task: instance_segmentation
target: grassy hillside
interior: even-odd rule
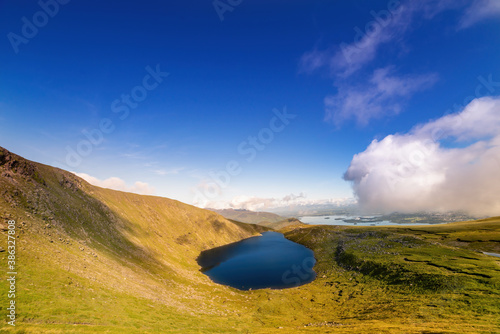
[[[482,251],[500,253],[500,218],[435,226],[350,227],[346,226],[288,226],[283,231],[287,238],[305,245],[315,251],[317,279],[312,283],[291,289],[242,291],[216,284],[200,272],[195,259],[201,250],[233,242],[263,231],[264,227],[228,221],[215,213],[163,198],[137,195],[93,187],[70,173],[33,163],[0,149],[0,212],[1,220],[0,247],[6,250],[7,236],[4,223],[15,218],[17,229],[17,325],[14,329],[4,322],[0,325],[0,333],[338,333],[497,333],[500,323],[500,258],[481,254]],[[1,279],[0,310],[4,318],[8,289],[6,279]],[[1,252],[2,269],[6,273],[7,253]]]
[[[500,253],[500,217],[477,221],[453,223],[442,225],[402,227],[395,226],[377,227],[317,226],[304,229],[293,229],[286,232],[287,238],[303,244],[320,254],[315,270],[320,278],[313,284],[325,286],[320,290],[322,303],[330,307],[330,316],[341,318],[352,327],[363,325],[381,332],[428,333],[500,333],[500,258],[486,255],[481,252]]]
[[[257,224],[261,224],[276,223],[284,220],[285,218],[276,214],[268,212],[257,212],[246,210],[224,209],[219,210],[213,209],[209,209],[223,216],[228,219],[239,221],[244,223]]]
[[[0,241],[0,247],[7,248],[6,221],[15,219],[18,234],[17,247],[19,279],[18,285],[19,322],[38,328],[38,324],[112,324],[121,322],[124,316],[119,309],[128,304],[159,304],[163,308],[174,307],[179,316],[204,309],[211,314],[211,297],[196,287],[214,284],[200,272],[195,259],[202,250],[240,240],[258,233],[264,229],[260,226],[235,224],[215,213],[164,198],[132,194],[94,187],[70,173],[29,161],[0,148],[0,212],[3,234]],[[7,295],[1,294],[0,307],[7,305]],[[2,255],[3,266],[8,265],[5,251]],[[6,280],[1,280],[2,291],[6,291]],[[115,298],[125,298],[124,302],[117,304]],[[199,299],[205,299],[206,306],[200,305]],[[111,304],[117,308],[107,311]]]

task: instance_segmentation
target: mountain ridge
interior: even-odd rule
[[[223,216],[227,219],[229,219],[243,222],[244,223],[257,224],[261,224],[276,223],[285,220],[286,218],[274,213],[261,211],[254,211],[243,209],[234,209],[230,208],[226,209],[218,209],[206,208],[209,210],[217,213]]]

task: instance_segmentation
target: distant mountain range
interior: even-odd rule
[[[354,199],[348,199],[344,201],[334,201],[326,203],[314,204],[297,204],[286,207],[272,208],[268,210],[272,212],[282,216],[291,217],[312,216],[335,215],[349,215],[357,213],[360,211],[358,206]]]
[[[242,209],[209,209],[220,214],[226,218],[232,221],[237,221],[245,223],[253,224],[257,224],[263,226],[273,229],[278,230],[286,228],[308,226],[295,218],[286,218],[273,213],[267,212],[256,212],[248,210]]]
[[[286,219],[286,217],[283,217],[274,213],[266,212],[258,212],[242,209],[207,209],[218,213],[226,218],[246,223],[255,224],[277,223]]]

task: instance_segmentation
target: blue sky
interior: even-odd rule
[[[345,198],[358,198],[377,207],[385,204],[366,199],[366,192],[376,193],[378,188],[363,189],[368,171],[342,179],[344,174],[354,163],[353,157],[366,153],[372,143],[396,134],[411,134],[414,127],[460,111],[469,104],[468,97],[498,96],[500,76],[500,6],[497,0],[358,1],[152,1],[109,3],[98,1],[8,1],[0,1],[0,28],[3,35],[0,56],[0,145],[29,159],[79,173],[96,184],[129,191],[159,195],[202,206],[231,206],[261,209],[298,202],[312,203]],[[466,148],[484,138],[470,137],[471,142],[457,144],[454,136],[439,139],[439,149]],[[256,138],[255,155],[251,154],[251,136]],[[378,163],[370,160],[362,162],[374,167]],[[80,158],[69,158],[70,152],[76,152]],[[282,121],[284,110],[291,116]]]

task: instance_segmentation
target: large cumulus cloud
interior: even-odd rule
[[[471,102],[459,113],[450,114],[436,120],[417,126],[407,133],[390,135],[381,140],[374,140],[365,151],[354,156],[344,178],[353,182],[354,191],[361,206],[367,210],[383,212],[398,211],[402,212],[429,211],[451,211],[460,210],[476,215],[500,215],[500,97],[484,97]]]

